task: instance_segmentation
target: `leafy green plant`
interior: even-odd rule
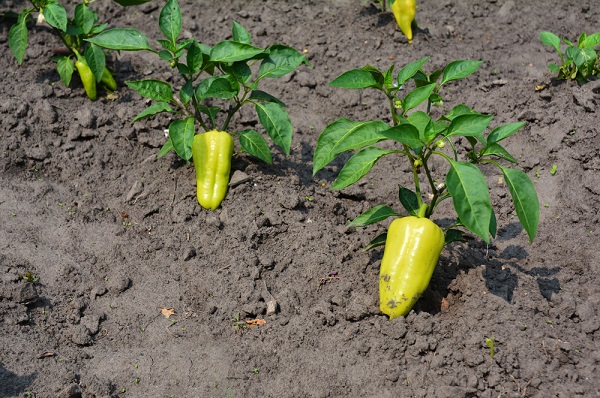
[[[457,105],[448,112],[436,118],[432,117],[432,106],[443,106],[440,89],[451,82],[468,77],[477,70],[482,62],[465,60],[451,62],[443,69],[427,74],[422,69],[428,56],[405,66],[395,75],[393,65],[384,72],[370,65],[345,72],[331,82],[332,86],[354,89],[374,89],[382,93],[390,112],[392,125],[382,120],[354,121],[343,117],[328,125],[319,136],[314,155],[313,174],[317,173],[344,152],[357,151],[344,165],[332,185],[332,190],[341,190],[361,180],[382,157],[394,154],[405,160],[412,173],[414,189],[399,185],[399,200],[411,219],[398,224],[396,219],[388,232],[378,236],[367,247],[386,246],[380,274],[381,310],[392,318],[406,314],[428,284],[443,244],[463,239],[464,229],[471,231],[489,244],[490,237],[495,237],[497,225],[485,177],[479,167],[485,165],[495,166],[502,174],[513,200],[518,218],[532,242],[536,234],[539,215],[539,203],[533,183],[524,171],[509,167],[505,163],[519,164],[517,160],[500,144],[503,140],[513,135],[524,126],[524,122],[511,123],[498,126],[486,133],[494,116],[480,113],[463,104]],[[402,215],[387,205],[381,204],[368,210],[354,219],[349,226],[361,227]],[[456,221],[438,234],[435,224],[417,220],[429,219],[444,200],[452,200],[457,216]],[[388,140],[388,145],[382,148],[373,144]],[[438,235],[442,236],[442,245],[438,245]],[[435,158],[443,162],[432,165]],[[411,291],[395,292],[410,287]]]
[[[104,31],[108,27],[107,23],[99,24],[98,13],[89,7],[90,0],[84,0],[75,7],[73,17],[68,17],[67,12],[63,5],[56,0],[31,0],[32,7],[27,8],[18,15],[17,21],[10,29],[8,38],[10,47],[19,65],[23,63],[28,43],[29,24],[32,19],[32,13],[38,12],[36,23],[41,24],[47,23],[55,34],[59,37],[66,47],[63,55],[58,55],[51,57],[57,64],[57,70],[62,81],[66,87],[70,85],[74,71],[77,69],[89,99],[96,100],[96,83],[100,83],[111,91],[116,91],[116,83],[110,72],[106,67],[106,53],[99,47],[85,41]]]
[[[547,31],[540,32],[540,39],[544,45],[554,48],[560,57],[560,64],[551,63],[547,66],[551,72],[558,75],[558,79],[565,80],[575,79],[580,85],[584,84],[594,76],[600,78],[600,63],[597,53],[593,48],[600,44],[600,33],[595,33],[589,36],[584,33],[580,35],[576,45],[566,38],[562,38],[567,47],[564,53],[561,50],[561,41],[557,35]]]
[[[281,77],[294,71],[302,64],[310,65],[303,54],[288,46],[277,44],[264,48],[254,46],[249,33],[242,25],[234,21],[232,27],[232,40],[224,40],[211,47],[194,39],[179,40],[182,22],[180,8],[177,0],[169,0],[160,12],[159,27],[165,38],[157,41],[163,48],[157,51],[150,47],[145,36],[138,31],[134,36],[128,29],[111,29],[87,40],[104,48],[115,50],[142,50],[154,52],[180,73],[181,80],[175,84],[153,79],[149,80],[129,81],[125,83],[141,95],[154,101],[151,105],[135,117],[135,121],[162,113],[171,113],[175,119],[169,125],[169,138],[159,152],[159,158],[173,149],[182,159],[189,161],[193,155],[192,146],[198,129],[208,132],[220,131],[231,133],[238,137],[242,149],[271,165],[272,156],[267,142],[260,133],[253,129],[234,132],[229,131],[230,124],[235,114],[245,105],[253,105],[259,122],[271,138],[287,155],[290,151],[293,129],[284,102],[257,88],[263,79]],[[215,164],[200,168],[213,174],[215,169],[228,170],[224,165]],[[218,141],[223,142],[221,153],[228,153],[226,140],[219,136]],[[212,158],[225,158],[226,155],[216,156]],[[214,202],[206,208],[215,207]],[[198,154],[207,152],[199,149]],[[213,155],[207,154],[207,160]],[[201,160],[194,158],[194,163]]]

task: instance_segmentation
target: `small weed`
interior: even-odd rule
[[[494,336],[489,337],[491,338],[486,338],[485,341],[487,346],[489,347],[490,355],[491,358],[494,359],[495,353],[495,341]]]
[[[39,281],[39,277],[35,275],[28,271],[26,271],[26,272],[22,277],[22,279],[29,283],[35,284],[36,283]]]

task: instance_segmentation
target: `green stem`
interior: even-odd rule
[[[418,218],[422,218],[426,217],[426,213],[427,211],[429,206],[425,203],[422,203],[419,208],[417,215]]]

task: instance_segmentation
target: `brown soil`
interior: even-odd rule
[[[8,21],[0,23],[0,129],[0,397],[549,397],[600,396],[600,287],[598,250],[600,186],[599,82],[580,87],[574,82],[555,82],[545,66],[559,58],[538,40],[539,31],[548,30],[575,41],[579,33],[598,31],[599,10],[593,1],[420,1],[417,17],[422,28],[409,46],[392,19],[357,0],[221,1],[182,1],[184,34],[210,45],[229,36],[233,18],[247,27],[260,47],[279,42],[307,51],[311,65],[282,80],[269,82],[265,89],[286,102],[295,130],[291,157],[276,150],[273,167],[246,156],[237,156],[232,167],[249,178],[232,188],[218,212],[205,211],[196,203],[193,169],[171,155],[155,160],[169,119],[161,118],[130,124],[146,103],[123,84],[125,80],[148,78],[172,79],[174,73],[153,54],[133,53],[114,54],[112,62],[120,88],[118,100],[87,101],[78,78],[66,89],[48,58],[61,43],[44,26],[32,29],[25,64],[19,68],[8,48]],[[495,116],[492,125],[524,120],[529,124],[506,144],[535,182],[542,206],[537,240],[531,245],[517,221],[508,192],[491,169],[488,175],[499,227],[498,237],[488,246],[476,239],[445,248],[427,294],[408,317],[390,321],[378,312],[378,269],[383,251],[362,252],[364,245],[387,227],[383,224],[354,232],[345,223],[373,205],[387,203],[398,209],[397,184],[410,184],[410,174],[386,158],[357,186],[335,193],[328,188],[341,166],[339,161],[312,177],[312,157],[319,132],[339,116],[359,120],[385,117],[379,94],[331,88],[327,84],[343,71],[369,64],[385,69],[393,62],[397,67],[429,55],[428,72],[456,59],[483,59],[479,72],[445,90],[445,111],[461,102]],[[114,26],[140,28],[150,39],[158,39],[159,0],[134,9],[130,13],[106,0],[92,4]],[[238,130],[257,123],[247,111],[231,127]],[[265,319],[267,324],[244,330],[235,320]],[[3,0],[0,11],[24,9],[25,1]],[[495,337],[495,356],[492,360],[485,339]],[[21,279],[27,271],[40,279],[33,285]],[[160,307],[176,310],[169,320],[162,315]],[[436,213],[436,222],[451,217],[453,213]],[[277,303],[276,313],[266,312],[273,300]]]

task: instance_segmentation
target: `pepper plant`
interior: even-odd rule
[[[543,30],[540,34],[540,39],[544,45],[554,48],[560,57],[560,64],[550,63],[547,68],[553,73],[558,75],[558,79],[565,80],[576,80],[581,86],[594,77],[600,78],[600,61],[594,47],[600,46],[600,33],[595,33],[589,36],[583,33],[579,36],[577,44],[573,43],[566,38],[562,38],[567,47],[564,53],[561,50],[561,42],[558,36],[553,33]]]
[[[357,151],[343,166],[331,189],[340,190],[357,182],[367,174],[378,160],[385,156],[396,155],[406,162],[412,172],[414,189],[399,185],[399,201],[409,216],[394,220],[387,232],[377,237],[369,244],[369,248],[386,244],[380,272],[380,288],[381,310],[393,318],[408,313],[428,284],[444,244],[463,239],[464,230],[470,231],[488,243],[496,233],[496,221],[485,177],[478,166],[494,165],[502,174],[512,198],[517,215],[531,242],[536,234],[539,215],[539,202],[532,182],[525,172],[506,164],[518,165],[518,161],[500,144],[503,140],[513,135],[524,126],[524,122],[510,123],[498,126],[487,132],[494,115],[482,114],[463,104],[457,105],[448,112],[437,118],[432,117],[432,106],[443,106],[440,90],[451,82],[468,77],[477,70],[482,62],[465,60],[451,62],[443,69],[427,74],[422,70],[428,56],[405,66],[395,75],[393,65],[385,71],[369,66],[345,72],[331,82],[332,86],[354,89],[375,89],[382,93],[391,114],[391,124],[382,120],[355,121],[345,118],[339,119],[328,125],[319,136],[314,156],[313,174],[324,168],[343,152]],[[354,219],[349,226],[362,227],[402,214],[382,203],[368,210]],[[429,219],[445,200],[452,200],[457,216],[455,222],[443,230]],[[373,145],[386,140],[395,143],[396,148],[386,149]],[[447,166],[432,168],[433,158],[443,159]],[[404,90],[410,85],[412,90]]]
[[[169,0],[161,10],[159,18],[159,27],[165,38],[157,41],[162,48],[156,51],[150,47],[147,39],[141,32],[128,29],[111,29],[87,40],[104,48],[115,50],[143,50],[153,52],[179,72],[181,80],[174,84],[154,79],[125,82],[129,87],[154,102],[135,117],[133,122],[162,113],[170,113],[175,118],[168,127],[169,137],[157,155],[161,157],[173,150],[185,161],[193,160],[196,171],[198,202],[207,209],[216,209],[226,195],[233,145],[231,134],[237,136],[242,149],[271,165],[272,156],[267,142],[260,133],[253,129],[233,132],[229,131],[234,115],[245,105],[252,105],[262,126],[271,138],[287,155],[290,151],[293,131],[290,119],[283,102],[258,88],[262,79],[282,77],[295,70],[302,64],[310,65],[303,54],[288,46],[276,44],[263,48],[252,45],[250,33],[240,24],[234,21],[232,25],[232,39],[219,42],[211,47],[194,39],[179,39],[182,21],[181,11],[177,0]]]
[[[94,101],[97,97],[96,84],[100,83],[110,91],[116,91],[117,85],[111,73],[106,67],[106,54],[100,47],[85,41],[104,31],[108,27],[107,23],[99,24],[98,13],[89,7],[90,0],[84,0],[75,7],[73,17],[68,17],[67,12],[63,5],[56,0],[31,0],[32,7],[27,8],[18,15],[17,21],[10,29],[8,38],[10,47],[19,65],[23,63],[28,42],[29,24],[32,20],[32,13],[38,12],[37,24],[47,23],[55,34],[59,37],[66,47],[65,54],[53,56],[52,60],[57,63],[57,70],[62,81],[67,87],[70,85],[74,71],[78,71],[87,96]],[[128,5],[133,0],[114,0],[119,4]]]

